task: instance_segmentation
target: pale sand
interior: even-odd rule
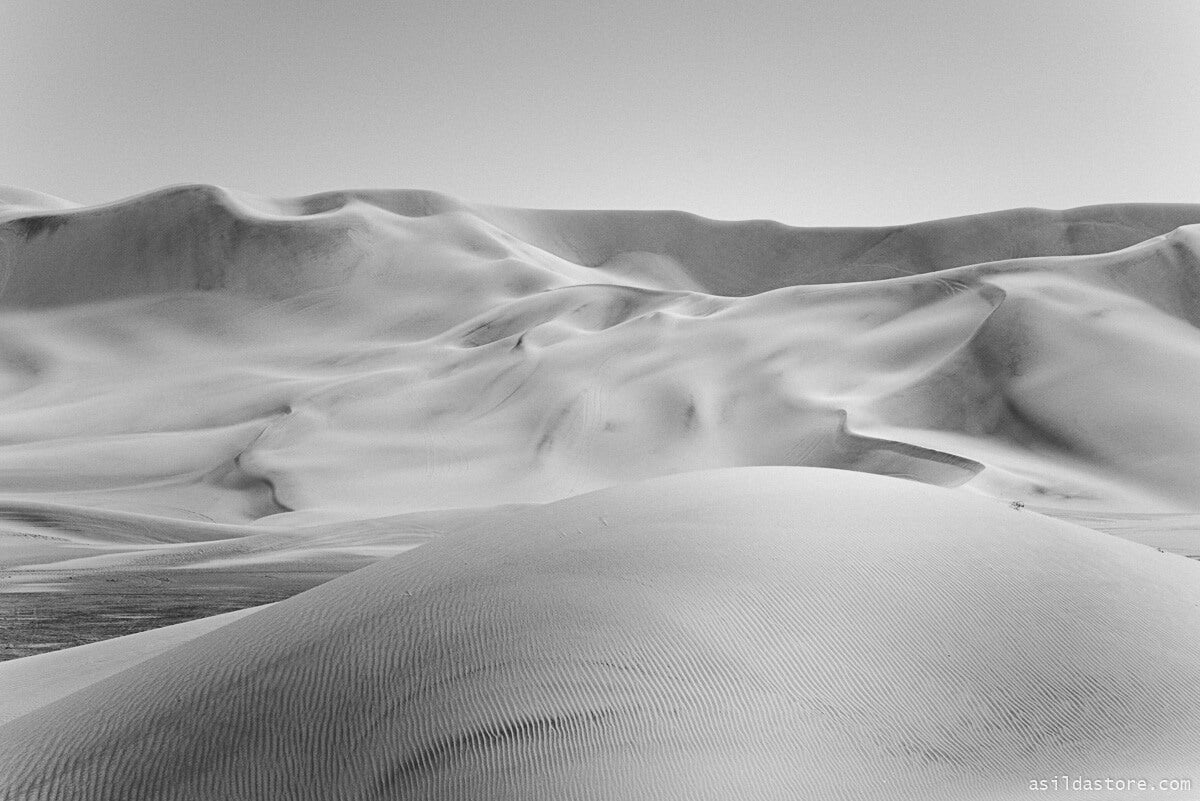
[[[718,223],[676,213],[522,212],[469,206],[427,192],[334,194],[290,201],[252,199],[210,187],[184,187],[109,206],[19,217],[0,227],[6,313],[0,321],[0,482],[6,498],[239,524],[297,510],[288,524],[561,498],[631,479],[728,465],[801,464],[892,474],[1027,502],[1137,511],[1189,511],[1200,501],[1200,429],[1190,401],[1200,393],[1196,251],[1200,206],[1101,207],[1059,213],[1019,211],[890,229],[790,229],[771,223]],[[813,286],[835,274],[857,283]],[[973,258],[1022,257],[972,266]]]
[[[1029,778],[1056,775],[1183,776],[1194,770],[1200,721],[1200,563],[940,488],[851,472],[777,467],[694,473],[606,490],[539,508],[479,515],[457,532],[228,624],[0,727],[0,774],[11,797],[30,798],[764,798],[1024,798]]]
[[[797,229],[761,221],[722,223],[675,212],[530,211],[472,205],[429,192],[342,192],[278,201],[197,185],[90,208],[20,189],[0,194],[0,592],[153,576],[280,570],[347,577],[176,648],[199,624],[0,665],[0,710],[36,710],[2,729],[12,767],[31,757],[19,743],[51,742],[19,777],[70,780],[68,765],[97,747],[106,754],[85,785],[124,793],[131,764],[158,776],[142,790],[167,796],[171,780],[218,798],[257,768],[268,784],[244,786],[243,797],[286,796],[271,771],[321,774],[327,794],[368,792],[380,774],[405,782],[470,782],[498,754],[466,755],[464,769],[413,771],[393,747],[434,749],[437,736],[518,742],[509,756],[559,766],[549,781],[664,782],[661,793],[687,795],[717,775],[755,787],[778,773],[832,796],[844,770],[856,777],[842,797],[1006,797],[1023,770],[1195,768],[1174,746],[1195,734],[1196,655],[1178,638],[1194,626],[1195,565],[1174,554],[1200,555],[1200,416],[1200,206],[1103,206],[1061,212],[1021,210],[883,229]],[[478,647],[480,660],[529,643],[594,661],[555,610],[601,608],[672,676],[693,659],[762,659],[808,711],[769,722],[758,684],[713,676],[640,692],[603,671],[587,678],[530,665],[528,686],[451,684],[413,708],[433,722],[503,702],[552,705],[557,680],[596,693],[642,692],[638,714],[596,727],[598,741],[548,735],[414,731],[393,709],[420,674],[380,677],[377,668],[435,657],[367,625],[347,644],[344,615],[424,614],[421,638],[472,638],[492,593],[443,542],[503,563],[511,545],[529,571],[511,578],[528,614],[497,610],[516,644],[498,635]],[[628,500],[627,546],[603,537],[572,587],[539,588],[539,562],[560,552],[526,531],[560,512],[589,533],[570,505],[538,506],[601,489]],[[626,586],[649,565],[634,532],[652,549],[678,547],[678,626],[697,641],[659,640],[642,616],[662,610]],[[729,575],[746,596],[718,615],[701,576],[714,554],[756,563],[768,549],[803,585],[783,594],[755,569]],[[290,698],[290,684],[313,704],[367,704],[335,734],[305,734],[307,722],[279,711],[254,728],[246,710]],[[451,607],[413,607],[385,575],[418,576],[423,566],[446,578]],[[143,681],[181,690],[94,720],[109,694]],[[782,667],[808,641],[788,615],[815,619],[821,654],[793,676]],[[834,680],[913,682],[891,707]],[[772,537],[819,506],[826,519],[780,551]],[[1025,725],[1056,762],[1037,763],[1013,744]],[[704,472],[657,484],[667,474],[764,465],[797,467],[793,472]],[[1032,639],[996,641],[995,608]],[[862,542],[863,534],[913,551],[896,562]],[[515,769],[516,797],[537,796],[533,775]],[[100,652],[118,674],[77,693],[104,672],[87,667]],[[371,594],[366,610],[344,606],[341,592]],[[644,704],[704,696],[670,713]],[[111,741],[94,724],[151,738]],[[263,625],[261,651],[235,639]],[[171,766],[195,759],[198,773],[172,778]],[[724,510],[679,504],[698,493]],[[688,744],[699,720],[715,739]],[[1086,639],[1115,647],[1107,665]],[[845,545],[845,565],[816,555]],[[686,549],[663,529],[695,532]],[[478,698],[479,708],[455,711],[458,697]],[[188,741],[170,734],[189,713]],[[1037,512],[1106,532],[1088,534]],[[233,696],[214,686],[241,675]],[[735,618],[766,628],[738,632]],[[759,502],[780,521],[747,510]]]
[[[0,725],[40,708],[202,635],[266,607],[251,607],[77,647],[0,663],[0,685],[7,691],[0,698]]]

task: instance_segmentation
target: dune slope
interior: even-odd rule
[[[0,798],[1021,798],[1032,780],[1070,774],[1200,778],[1200,656],[1190,634],[1199,622],[1200,532],[1200,205],[1112,205],[1057,211],[1026,209],[886,228],[794,228],[766,221],[720,222],[680,213],[498,209],[423,191],[351,191],[275,200],[210,186],[182,186],[94,208],[24,190],[0,190],[0,605],[4,653],[40,653],[0,667]],[[276,601],[271,606],[46,654],[53,647]]]
[[[1200,499],[1200,430],[1188,400],[1200,391],[1198,206],[1105,206],[1058,212],[1022,210],[885,229],[797,229],[764,222],[724,223],[668,212],[543,212],[474,206],[428,192],[350,192],[272,201],[212,187],[180,187],[101,207],[30,209],[28,196],[0,215],[0,306],[0,492],[9,499],[236,524],[290,515],[293,521],[356,519],[416,511],[548,501],[630,480],[694,469],[766,464],[822,466],[899,476],[1025,502],[1154,512],[1189,511]]]
[[[1018,798],[1033,778],[1062,774],[1186,776],[1200,732],[1200,647],[1189,633],[1200,623],[1200,564],[1110,537],[941,489],[849,472],[792,468],[744,468],[663,478],[520,511],[484,515],[441,539],[221,627],[0,727],[0,775],[12,798],[727,798]]]

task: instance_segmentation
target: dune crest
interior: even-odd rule
[[[673,211],[567,211],[514,209],[466,203],[434,192],[414,190],[331,192],[291,199],[265,198],[212,186],[190,185],[165,189],[102,206],[80,209],[56,198],[16,189],[0,195],[0,234],[13,250],[5,270],[10,282],[2,297],[6,305],[49,305],[100,300],[159,291],[225,288],[279,297],[401,272],[405,260],[419,254],[426,268],[445,261],[426,249],[431,238],[465,252],[456,255],[491,262],[514,258],[551,271],[564,267],[574,279],[587,275],[640,283],[636,274],[659,287],[741,297],[793,285],[877,280],[928,273],[974,264],[1035,257],[1098,254],[1119,250],[1200,221],[1200,205],[1132,204],[1085,207],[1063,211],[1021,209],[907,225],[871,228],[796,228],[769,221],[724,222]],[[85,253],[90,264],[85,272],[72,267]]]
[[[765,222],[719,222],[674,212],[570,212],[498,209],[417,191],[338,192],[276,201],[214,187],[186,185],[103,206],[36,212],[12,205],[0,227],[0,306],[0,468],[8,498],[238,523],[290,512],[325,519],[552,500],[638,478],[731,465],[794,464],[876,472],[999,495],[1006,500],[1144,512],[1187,511],[1200,500],[1200,429],[1187,399],[1200,393],[1199,206],[1101,206],[1061,212],[1021,210],[883,229],[798,229]],[[1120,402],[1088,404],[1100,392]]]

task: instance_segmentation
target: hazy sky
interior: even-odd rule
[[[208,182],[275,196],[351,187],[426,187],[483,203],[576,208],[681,208],[720,218],[771,217],[795,224],[885,224],[1019,206],[1065,207],[1099,202],[1200,200],[1200,0],[1029,0],[799,1],[525,0],[384,2],[380,0],[0,0],[0,182],[97,203],[175,183]]]

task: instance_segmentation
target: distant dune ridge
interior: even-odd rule
[[[0,592],[76,577],[309,571],[342,577],[267,608],[0,664],[0,798],[1026,798],[1029,780],[1064,774],[1191,777],[1200,788],[1200,618],[1200,548],[1200,205],[1110,205],[1059,211],[1025,209],[886,228],[794,228],[767,221],[719,222],[677,212],[546,211],[486,207],[423,191],[352,191],[276,200],[209,186],[182,186],[92,208],[26,190],[0,190]]]

